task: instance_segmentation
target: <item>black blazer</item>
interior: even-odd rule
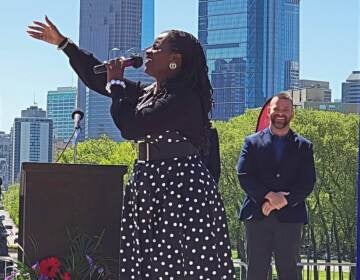
[[[240,220],[261,219],[265,217],[262,213],[261,206],[265,201],[264,197],[270,191],[280,191],[291,192],[287,197],[288,205],[279,210],[274,210],[277,217],[280,222],[302,222],[307,223],[308,220],[305,202],[306,197],[310,194],[313,189],[316,179],[312,146],[311,142],[290,130],[286,137],[285,148],[281,161],[276,164],[275,157],[275,151],[272,144],[272,136],[269,127],[257,133],[246,137],[237,165],[237,172],[241,187],[245,190],[246,196],[240,211]]]

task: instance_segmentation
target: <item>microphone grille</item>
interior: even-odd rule
[[[143,62],[143,60],[142,56],[136,55],[132,55],[134,56],[131,56],[133,60],[133,65],[131,65],[135,68],[138,68],[142,66]]]
[[[79,114],[80,116],[80,120],[83,118],[84,114],[82,110],[78,108],[76,108],[72,113],[72,119],[76,118],[75,117],[75,114]]]

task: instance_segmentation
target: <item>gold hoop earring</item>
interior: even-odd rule
[[[177,64],[175,62],[171,62],[170,64],[169,62],[169,69],[174,70],[177,68]]]

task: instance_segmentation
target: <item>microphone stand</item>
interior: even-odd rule
[[[75,134],[76,130],[75,128],[74,130],[68,141],[65,146],[61,153],[57,159],[55,163],[59,163],[58,162],[61,158],[63,154],[67,148],[69,144],[73,138]]]
[[[81,134],[81,129],[80,124],[79,126],[75,128],[74,133],[74,138],[73,142],[74,146],[73,163],[75,164],[77,161],[77,147],[79,135]]]

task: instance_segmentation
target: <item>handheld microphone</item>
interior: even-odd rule
[[[139,55],[135,54],[129,56],[131,57],[124,60],[123,61],[124,67],[126,67],[133,66],[134,68],[138,68],[142,66],[143,62],[143,58]],[[104,73],[107,71],[106,68],[107,62],[104,63],[99,65],[97,65],[93,67],[93,71],[95,74],[99,74]]]
[[[72,118],[74,121],[74,129],[76,129],[80,128],[80,122],[82,119],[84,115],[84,113],[79,109],[75,109],[72,113]]]

